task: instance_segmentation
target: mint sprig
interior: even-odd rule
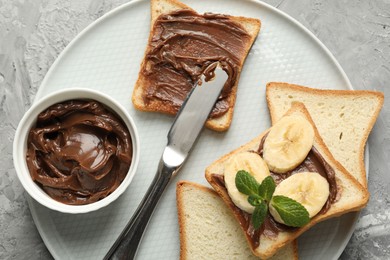
[[[256,195],[258,194],[258,190],[259,184],[254,177],[247,172],[243,170],[239,170],[236,175],[235,182],[237,189],[242,193],[249,196],[252,195]]]
[[[272,177],[270,176],[269,176],[265,178],[259,186],[258,189],[258,194],[265,200],[269,202],[271,199],[276,187],[275,183]]]
[[[300,227],[306,224],[310,221],[309,214],[302,204],[290,198],[283,196],[272,196],[276,188],[276,184],[271,176],[268,176],[259,184],[253,176],[244,170],[239,170],[235,178],[235,183],[238,190],[242,193],[248,196],[248,202],[255,208],[251,218],[253,227],[257,229],[262,225],[267,215],[269,202],[275,210],[276,210],[285,224],[289,226]]]
[[[256,206],[254,211],[252,215],[252,223],[254,228],[256,229],[260,228],[260,227],[264,221],[264,220],[266,217],[268,210],[268,206],[266,202],[264,201],[262,201],[260,205]]]
[[[296,227],[300,227],[306,224],[310,221],[309,214],[305,207],[296,201],[290,198],[284,196],[276,195],[271,199],[271,204],[275,209],[278,213],[285,224],[289,226]]]

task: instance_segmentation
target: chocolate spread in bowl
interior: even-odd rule
[[[38,115],[36,125],[30,130],[27,143],[26,162],[32,178],[49,196],[60,202],[71,205],[79,205],[88,204],[104,198],[114,191],[121,183],[127,174],[131,163],[132,155],[132,145],[130,133],[122,120],[114,113],[110,111],[99,102],[88,100],[72,100],[52,105]]]
[[[332,203],[336,202],[338,197],[338,189],[335,176],[335,172],[318,151],[313,146],[305,160],[297,167],[293,170],[284,174],[279,174],[269,171],[277,186],[282,181],[292,175],[301,172],[309,171],[318,173],[327,179],[329,186],[330,194],[326,203],[318,214],[322,214],[326,213]],[[251,220],[251,215],[239,208],[230,200],[229,203],[229,207],[235,212],[239,219],[240,224],[246,232],[246,236],[250,242],[253,249],[257,248],[260,243],[260,236],[263,234],[268,237],[275,237],[281,231],[293,231],[297,229],[277,222],[272,217],[269,212],[263,224],[259,229],[255,230],[252,225]],[[219,174],[212,174],[211,177],[214,183],[227,193],[227,191],[224,180],[224,176]],[[256,152],[261,156],[262,156],[264,142],[267,136],[267,133],[262,139]]]
[[[158,100],[168,104],[177,112],[190,91],[196,84],[204,70],[212,63],[219,61],[224,69],[228,74],[229,78],[212,112],[210,117],[219,117],[226,113],[230,107],[228,98],[235,83],[238,79],[241,58],[245,55],[246,47],[251,38],[242,26],[228,17],[223,15],[206,13],[202,15],[190,10],[178,10],[158,17],[152,29],[154,33],[150,41],[144,64],[141,72],[146,80],[146,92],[143,97],[146,104],[154,100]]]

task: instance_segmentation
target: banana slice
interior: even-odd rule
[[[235,182],[235,178],[238,171],[244,170],[251,174],[260,184],[263,179],[270,175],[269,169],[264,161],[259,154],[252,152],[244,152],[237,154],[231,158],[224,170],[224,175],[225,185],[227,189],[229,195],[234,204],[242,210],[251,214],[254,212],[254,208],[247,200],[248,196],[238,191]]]
[[[296,116],[285,116],[272,127],[267,136],[263,146],[263,157],[271,171],[281,174],[285,173],[297,167],[302,162],[303,162],[313,145],[314,139],[314,131],[312,126],[304,117],[294,115]]]
[[[316,215],[322,208],[326,202],[329,196],[329,184],[327,180],[319,174],[315,172],[304,172],[295,174],[284,180],[277,186],[273,195],[282,195],[290,198],[298,202],[304,206],[308,212],[310,218]],[[280,216],[270,202],[269,207],[269,211],[276,221],[280,223],[284,223]]]

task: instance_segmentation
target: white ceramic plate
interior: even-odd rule
[[[146,191],[155,173],[159,159],[166,142],[166,134],[174,118],[160,114],[140,112],[135,110],[131,102],[132,91],[147,42],[150,14],[148,1],[133,1],[105,15],[91,25],[72,41],[55,62],[46,76],[35,98],[39,99],[55,90],[72,87],[84,87],[99,90],[118,100],[129,112],[134,119],[139,131],[141,151],[138,170],[129,188],[116,202],[101,210],[89,214],[77,215],[69,215],[51,211],[30,199],[30,209],[41,236],[53,256],[58,259],[99,259],[106,253],[129,219]],[[241,75],[235,112],[231,128],[225,133],[215,133],[209,130],[205,130],[180,174],[174,178],[161,200],[148,227],[138,253],[138,259],[179,259],[179,238],[175,197],[175,184],[180,178],[208,185],[204,177],[204,169],[215,159],[249,141],[271,125],[265,100],[265,84],[270,81],[281,81],[322,88],[351,89],[350,82],[339,65],[330,53],[308,30],[286,15],[276,9],[258,1],[212,0],[205,1],[185,0],[184,2],[199,12],[212,12],[261,18],[262,27],[258,38],[250,52]],[[357,212],[316,225],[299,240],[299,253],[301,259],[337,259],[344,249],[354,229],[354,225],[358,217]]]

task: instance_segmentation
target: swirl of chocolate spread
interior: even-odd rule
[[[316,172],[328,180],[329,186],[330,194],[326,203],[318,214],[323,214],[328,211],[332,203],[336,202],[339,196],[339,192],[336,181],[334,170],[326,161],[313,145],[308,155],[302,163],[294,169],[284,174],[278,174],[271,171],[270,173],[277,185],[282,181],[292,175],[301,172],[309,171],[312,172]],[[277,222],[275,221],[269,212],[268,213],[264,222],[260,228],[256,230],[252,226],[250,214],[240,209],[230,200],[229,203],[230,208],[234,211],[239,218],[240,225],[246,230],[246,235],[251,243],[252,248],[254,249],[258,247],[260,243],[260,236],[263,234],[269,237],[275,237],[281,231],[293,231],[297,229]],[[212,177],[213,181],[220,187],[227,192],[223,175],[213,174]],[[267,135],[267,134],[262,138],[257,151],[253,151],[262,156],[263,152],[263,145]]]
[[[206,13],[202,15],[190,10],[179,10],[158,17],[153,28],[154,33],[150,41],[149,50],[145,57],[145,63],[141,72],[145,77],[146,92],[143,98],[146,105],[155,99],[171,105],[177,113],[190,91],[196,84],[204,70],[212,63],[219,61],[229,77],[211,114],[211,118],[219,117],[226,113],[230,106],[228,98],[234,85],[238,79],[239,69],[242,57],[245,56],[245,52],[250,36],[240,24],[223,15]]]
[[[60,202],[71,205],[80,205],[92,203],[104,198],[114,191],[121,183],[127,174],[132,160],[132,144],[130,134],[126,126],[118,116],[104,107],[101,103],[91,100],[73,100],[53,105],[38,115],[36,125],[30,130],[27,143],[26,161],[32,179],[52,198]]]

